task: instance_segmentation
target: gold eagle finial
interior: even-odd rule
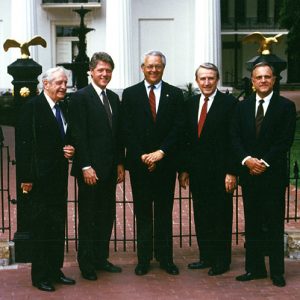
[[[274,43],[278,43],[282,40],[283,36],[283,34],[278,34],[272,37],[267,37],[263,36],[260,32],[254,32],[250,34],[243,38],[243,42],[247,43],[251,43],[251,42],[260,44],[260,48],[258,50],[259,53],[264,55],[268,55],[271,54],[271,45]]]
[[[29,46],[40,45],[44,47],[44,49],[47,45],[46,41],[40,36],[34,36],[32,39],[26,42],[23,42],[21,43],[17,41],[12,39],[8,39],[4,42],[3,47],[5,51],[8,51],[9,48],[16,47],[21,49],[21,58],[23,59],[27,59],[30,57]]]

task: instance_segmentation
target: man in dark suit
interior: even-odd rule
[[[229,270],[231,261],[232,221],[232,193],[236,184],[235,170],[229,142],[229,130],[233,112],[237,101],[234,97],[220,92],[217,88],[219,77],[218,67],[211,63],[204,63],[199,66],[195,73],[196,81],[202,94],[193,96],[186,102],[185,113],[186,121],[182,157],[179,180],[180,184],[184,189],[190,183],[193,201],[195,230],[200,254],[200,260],[189,264],[188,269],[202,269],[211,267],[208,272],[209,276],[219,275]]]
[[[32,201],[31,218],[32,248],[32,264],[31,275],[33,285],[44,291],[55,291],[53,283],[76,284],[73,279],[65,277],[61,270],[63,265],[64,253],[65,220],[67,212],[67,192],[68,170],[68,160],[74,155],[74,147],[69,144],[69,132],[67,124],[67,114],[61,101],[66,95],[67,76],[65,70],[61,67],[48,69],[42,77],[43,87],[43,93],[26,103],[20,113],[16,134],[19,177],[21,184],[21,188],[26,195],[28,192]]]
[[[107,53],[97,52],[92,57],[90,63],[91,84],[73,94],[70,101],[70,120],[73,130],[73,136],[76,147],[76,154],[73,161],[72,174],[77,177],[79,192],[78,198],[79,220],[79,238],[78,261],[82,276],[88,280],[97,280],[96,270],[105,270],[109,272],[121,272],[121,268],[112,264],[107,260],[109,255],[109,244],[116,211],[115,195],[116,191],[116,184],[124,181],[123,152],[122,142],[119,135],[120,111],[120,102],[117,94],[106,88],[111,79],[114,66],[113,60]]]
[[[232,137],[234,152],[241,166],[240,181],[243,196],[245,221],[246,255],[246,273],[235,278],[239,281],[247,281],[267,277],[264,255],[269,255],[270,273],[273,284],[280,287],[285,286],[284,271],[284,230],[285,190],[288,183],[287,164],[287,154],[292,144],[295,130],[296,118],[295,104],[289,100],[280,96],[277,92],[273,91],[275,79],[273,68],[268,64],[263,62],[254,66],[251,76],[252,82],[256,92],[247,99],[238,104],[232,128]]]
[[[181,90],[161,80],[167,60],[160,51],[151,51],[145,54],[141,66],[145,79],[141,82],[124,90],[122,98],[124,139],[126,146],[126,160],[130,175],[137,226],[137,247],[138,263],[135,269],[136,276],[148,273],[154,249],[154,256],[160,263],[160,267],[170,274],[177,275],[179,272],[177,267],[173,262],[172,239],[172,220],[173,200],[176,176],[176,154],[178,146],[179,133],[182,120],[182,109],[183,95]]]

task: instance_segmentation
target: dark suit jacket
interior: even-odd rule
[[[236,170],[230,146],[229,135],[231,122],[237,100],[232,96],[217,91],[215,97],[207,115],[201,135],[200,140],[198,137],[198,114],[200,95],[196,95],[187,100],[185,107],[185,125],[184,146],[181,171],[187,171],[188,173],[203,177],[205,181],[214,182],[219,178],[222,182],[222,188],[224,182],[225,174],[236,174]]]
[[[57,191],[59,187],[66,189],[67,174],[68,166],[68,160],[64,158],[63,147],[67,144],[71,144],[69,130],[68,128],[66,138],[63,140],[60,134],[58,124],[52,111],[43,93],[30,100],[23,107],[19,115],[18,125],[16,130],[17,140],[16,150],[17,152],[18,176],[21,182],[33,182],[34,184],[38,181],[39,183],[46,182],[48,187],[47,191],[52,192]],[[67,117],[66,110],[62,108],[65,118]],[[63,102],[59,105],[63,106]]]
[[[270,166],[261,178],[268,178],[270,183],[279,184],[285,184],[287,179],[287,154],[292,144],[295,132],[296,118],[296,113],[295,104],[291,101],[281,96],[274,92],[269,105],[262,124],[259,137],[256,139],[255,126],[255,94],[251,95],[248,99],[242,101],[238,104],[234,119],[232,130],[232,139],[234,151],[240,166],[243,159],[248,156],[256,157],[267,162]],[[249,173],[249,169],[245,166],[240,169],[241,184],[245,183],[253,177]]]
[[[172,86],[163,81],[162,83],[160,100],[155,123],[153,121],[146,89],[143,81],[124,90],[122,98],[123,118],[123,133],[126,146],[126,159],[128,170],[137,170],[146,169],[144,165],[141,161],[141,155],[155,151],[159,149],[165,152],[165,156],[157,165],[157,169],[164,167],[176,170],[174,158],[176,157],[178,149],[178,143],[183,120],[182,115],[183,94],[179,88]]]
[[[123,152],[122,141],[119,134],[120,124],[120,103],[118,95],[112,91],[107,89],[107,95],[112,111],[112,129],[110,126],[104,106],[92,85],[91,84],[71,95],[69,107],[69,116],[72,129],[72,136],[74,139],[76,151],[71,174],[75,176],[82,176],[82,167],[92,166],[100,178],[106,178],[112,174],[112,171],[117,171],[117,164],[123,163]]]

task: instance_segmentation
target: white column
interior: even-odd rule
[[[36,33],[36,5],[40,5],[40,1],[32,0],[11,0],[11,34],[10,38],[14,39],[20,42],[24,42],[30,40]],[[21,53],[19,49],[11,49],[8,51],[12,51],[12,62],[21,57]],[[37,60],[37,50],[35,48],[40,46],[31,46],[29,49],[31,55],[30,56],[32,59]]]
[[[202,63],[206,62],[210,62],[215,64],[221,70],[221,31],[220,0],[195,0],[195,56],[194,61],[195,69]]]
[[[115,68],[110,86],[110,88],[117,89],[122,89],[132,84],[132,75],[131,52],[131,36],[130,32],[131,24],[131,0],[106,0],[106,50],[112,57],[115,63]]]

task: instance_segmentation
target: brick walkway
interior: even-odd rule
[[[208,299],[300,299],[300,260],[293,260],[286,258],[286,274],[287,286],[283,288],[274,287],[269,279],[257,280],[245,283],[237,282],[234,278],[244,272],[244,254],[243,243],[240,239],[239,245],[233,244],[233,252],[231,270],[225,274],[215,277],[207,276],[207,270],[187,270],[187,264],[198,259],[198,252],[194,237],[190,248],[186,239],[180,249],[179,239],[174,239],[174,260],[180,270],[180,276],[171,276],[160,269],[157,262],[152,263],[150,272],[145,276],[140,277],[133,274],[136,262],[136,254],[132,249],[132,242],[128,247],[127,252],[122,252],[122,245],[118,244],[118,251],[115,252],[112,243],[110,260],[123,268],[123,272],[119,274],[114,274],[99,272],[97,282],[90,282],[82,279],[77,264],[74,242],[70,242],[69,251],[66,255],[64,269],[66,275],[74,278],[78,283],[74,286],[68,286],[56,285],[56,293],[50,293],[42,292],[31,286],[30,275],[30,264],[17,264],[0,270],[0,300],[19,299],[107,299],[111,300],[118,299]],[[13,149],[13,129],[4,126],[5,144],[10,145],[11,157],[14,158]],[[241,202],[239,200],[238,217],[240,221],[239,226],[243,226],[243,218]],[[300,223],[291,222],[286,225],[286,229],[300,229]],[[14,174],[11,174],[11,191],[15,190]],[[297,94],[289,94],[291,99],[300,100]],[[15,220],[15,207],[13,206],[11,220]],[[15,231],[15,221],[13,224],[12,235]],[[128,205],[128,212],[132,211],[132,207]],[[178,217],[175,210],[175,223]],[[0,231],[0,238],[4,237]],[[297,110],[300,109],[298,101]]]
[[[68,286],[56,285],[56,293],[50,293],[42,292],[31,286],[30,277],[30,264],[21,264],[12,270],[0,270],[0,299],[6,300],[15,299],[104,299],[114,300],[141,299],[203,299],[207,300],[214,299],[271,299],[300,299],[300,261],[286,259],[286,274],[287,286],[283,288],[274,287],[269,279],[256,280],[244,283],[238,282],[233,278],[243,272],[244,250],[239,246],[233,246],[233,259],[230,271],[220,276],[213,277],[207,276],[207,270],[187,270],[186,264],[197,259],[197,251],[195,246],[180,249],[175,246],[175,261],[180,269],[180,275],[176,276],[169,275],[159,268],[156,262],[152,264],[151,271],[146,275],[141,277],[134,275],[134,270],[136,259],[134,252],[112,252],[110,260],[123,268],[123,272],[119,274],[112,274],[98,271],[98,281],[90,282],[82,279],[74,257],[74,253],[67,254],[67,261],[63,270],[65,274],[76,279],[77,283],[75,286]]]

